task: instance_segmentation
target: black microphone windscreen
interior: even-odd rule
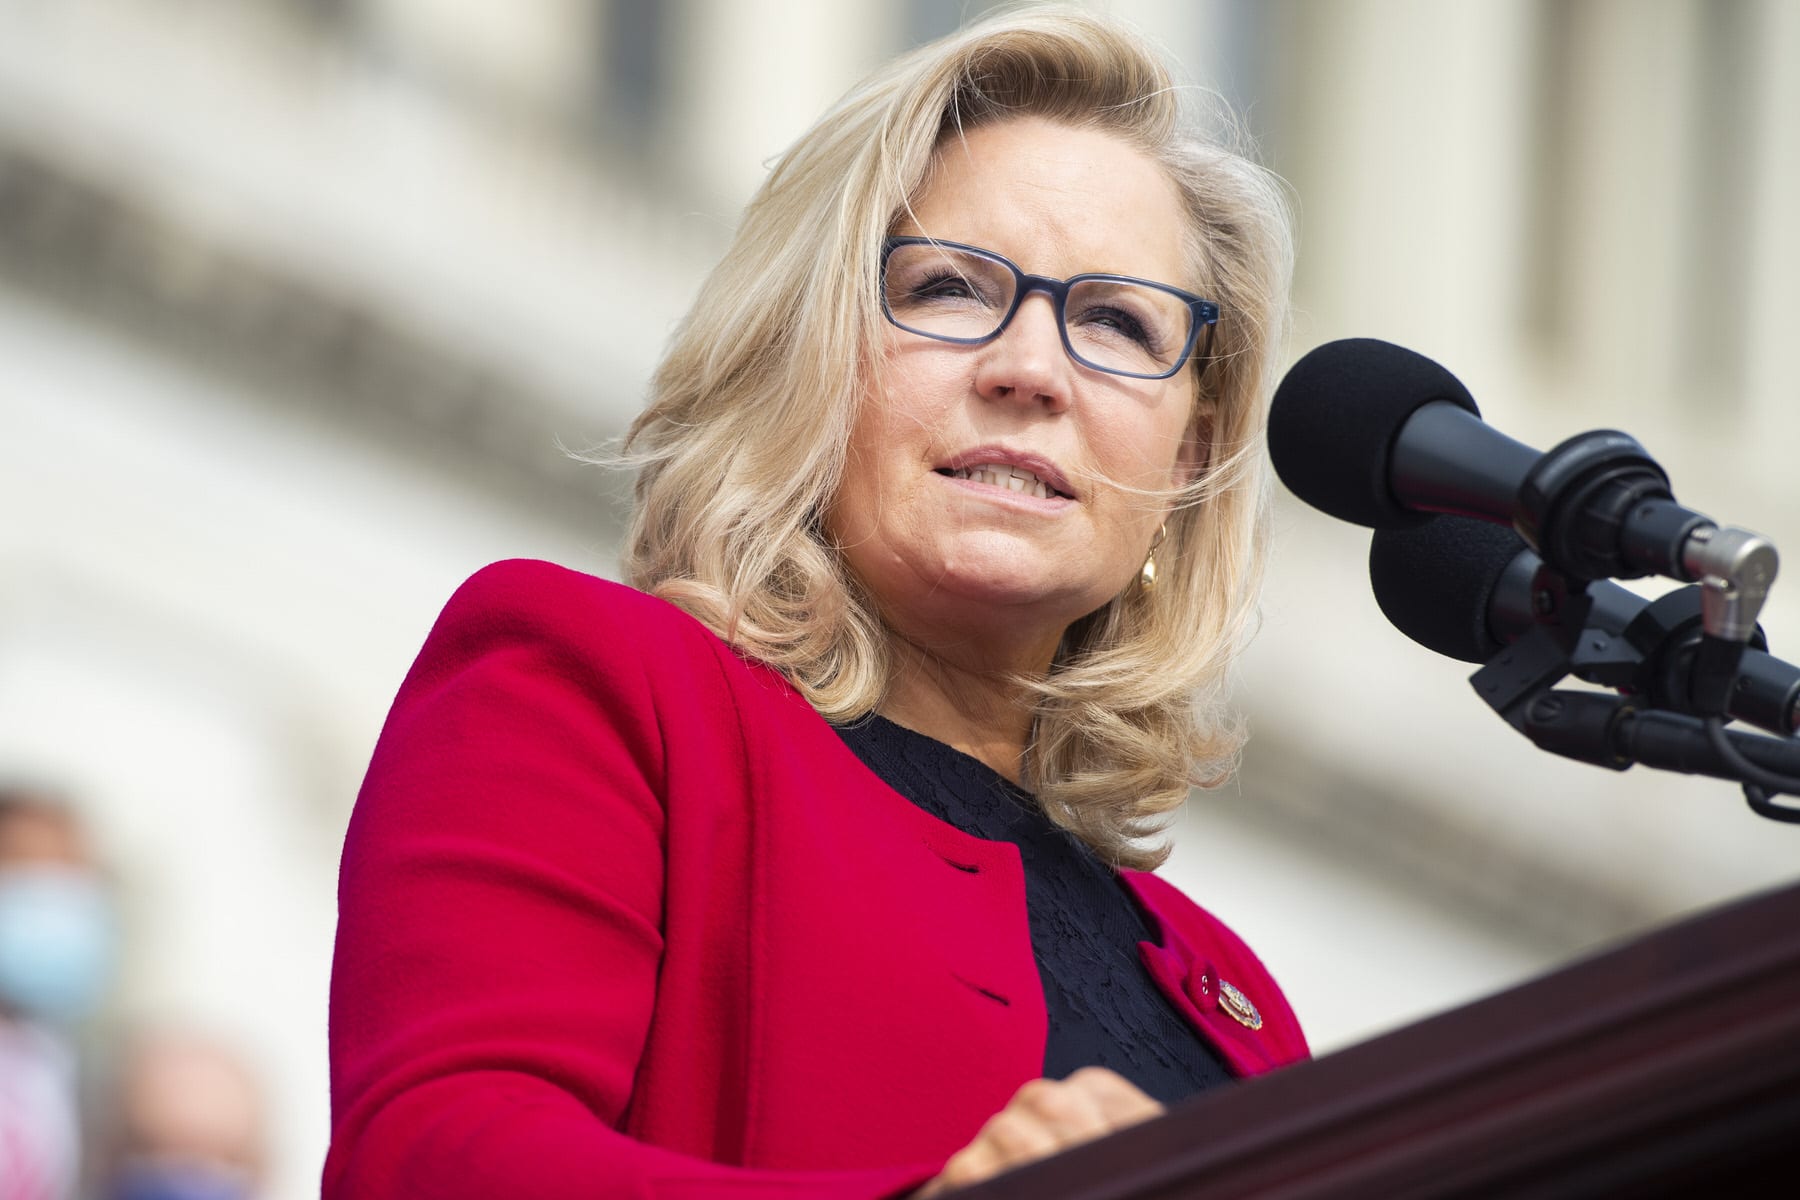
[[[1369,565],[1372,588],[1381,611],[1402,633],[1437,653],[1465,661],[1484,663],[1503,647],[1490,628],[1489,613],[1494,592],[1507,567],[1529,547],[1512,528],[1463,517],[1440,515],[1415,528],[1378,530],[1371,540]]]
[[[1408,418],[1423,404],[1446,400],[1479,417],[1479,410],[1466,388],[1445,367],[1422,355],[1378,339],[1343,339],[1318,346],[1293,365],[1275,391],[1267,435],[1272,462],[1283,483],[1306,503],[1340,519],[1375,528],[1399,528],[1418,524],[1424,517],[1396,502],[1389,484],[1393,446]]]

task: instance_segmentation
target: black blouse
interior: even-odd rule
[[[1138,943],[1151,937],[1140,910],[1116,875],[1082,841],[1050,822],[1030,795],[978,760],[935,740],[874,715],[836,730],[850,749],[889,786],[932,815],[975,837],[1017,845],[1023,864],[1031,940],[1044,991],[1049,1023],[1043,1075],[1059,1079],[1088,1064],[1109,1067],[1167,1105],[1231,1079],[1221,1060],[1165,999],[1140,962]]]

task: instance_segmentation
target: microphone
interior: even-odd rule
[[[1510,529],[1462,517],[1438,516],[1412,528],[1377,531],[1371,541],[1369,568],[1374,597],[1385,616],[1406,636],[1441,655],[1483,664],[1538,625],[1559,625],[1574,609],[1565,583]],[[1703,599],[1691,585],[1650,602],[1611,581],[1586,583],[1588,606],[1580,629],[1568,629],[1573,673],[1586,680],[1646,697],[1656,707],[1686,713],[1700,712],[1706,701],[1696,699],[1696,661],[1702,644]],[[1731,717],[1785,736],[1800,730],[1800,668],[1765,653],[1760,631],[1754,631],[1752,645],[1737,663],[1724,709]]]
[[[1485,424],[1465,385],[1441,365],[1407,349],[1375,339],[1344,339],[1315,348],[1289,370],[1275,393],[1269,423],[1270,458],[1285,485],[1307,503],[1341,519],[1378,529],[1413,526],[1430,513],[1453,513],[1513,526],[1554,570],[1575,579],[1630,578],[1656,573],[1687,581],[1714,574],[1738,582],[1773,574],[1773,546],[1751,534],[1753,548],[1720,534],[1737,534],[1674,502],[1667,475],[1635,440],[1622,432],[1603,430],[1580,434],[1541,454]]]
[[[1685,581],[1701,580],[1704,637],[1693,686],[1707,715],[1724,713],[1741,658],[1778,567],[1773,544],[1746,530],[1723,528],[1674,501],[1667,476],[1635,440],[1618,431],[1602,430],[1576,435],[1541,454],[1486,426],[1468,390],[1445,368],[1420,354],[1374,339],[1348,339],[1319,346],[1292,366],[1275,393],[1269,424],[1270,453],[1279,477],[1301,498],[1330,514],[1379,529],[1411,526],[1427,513],[1460,514],[1514,527],[1552,571],[1573,581],[1661,574]]]

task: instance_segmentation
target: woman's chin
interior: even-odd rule
[[[1060,631],[1073,621],[1104,604],[1110,596],[1061,574],[1044,571],[1041,565],[1022,565],[1011,570],[996,564],[972,570],[949,570],[941,577],[928,602],[937,620],[980,627],[994,626],[1010,633]]]
[[[880,544],[873,538],[847,542],[847,555],[887,622],[914,638],[966,640],[977,637],[996,644],[1055,642],[1068,625],[1105,604],[1127,582],[1117,577],[1129,567],[1093,551],[1077,554],[1063,547],[986,531],[978,535],[897,546]]]

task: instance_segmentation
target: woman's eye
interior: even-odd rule
[[[981,299],[973,283],[964,276],[950,271],[925,279],[907,289],[909,296],[918,299]]]
[[[1109,306],[1098,306],[1085,310],[1080,316],[1080,324],[1085,328],[1101,331],[1130,340],[1140,345],[1150,346],[1154,339],[1150,329],[1136,315],[1125,309]]]

